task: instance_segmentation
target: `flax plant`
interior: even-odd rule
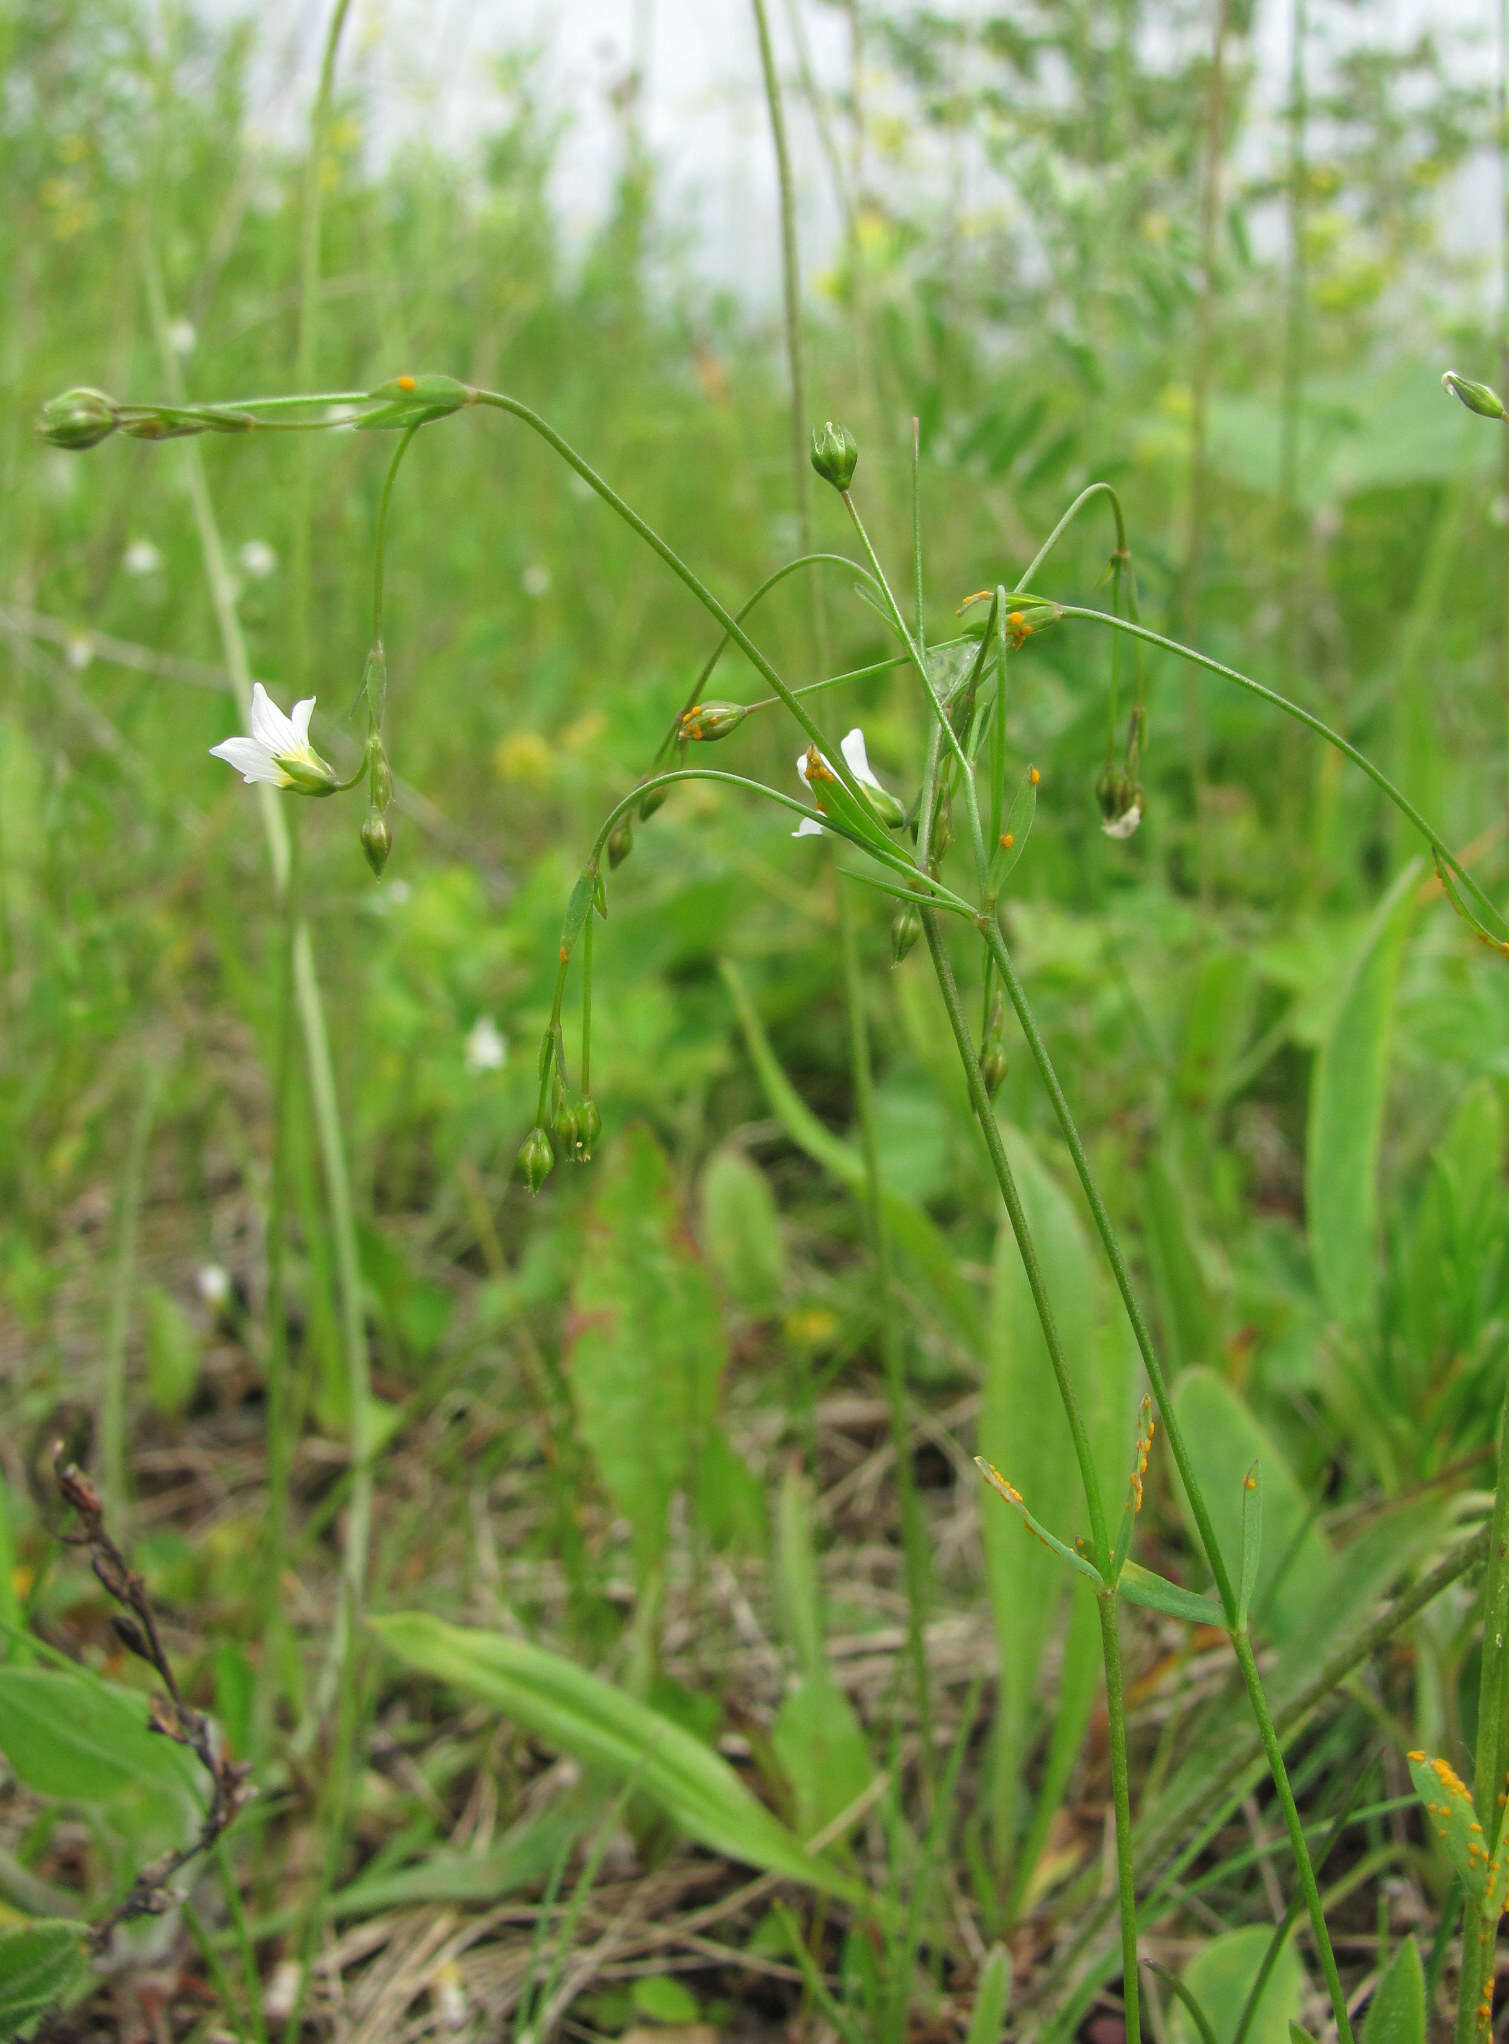
[[[918,600],[910,621],[897,599],[852,488],[859,453],[851,436],[831,422],[813,434],[812,465],[839,495],[860,552],[847,566],[898,647],[886,666],[907,670],[927,718],[926,758],[911,801],[900,800],[874,776],[858,729],[836,744],[812,699],[854,677],[834,674],[793,688],[745,624],[752,607],[795,570],[829,565],[835,556],[807,553],[776,572],[737,613],[550,424],[517,398],[438,375],[404,375],[351,397],[346,426],[401,434],[383,492],[382,529],[402,456],[420,428],[468,410],[498,410],[530,428],[656,554],[719,628],[720,638],[650,768],[609,810],[593,840],[563,917],[552,1009],[540,1048],[537,1118],[520,1151],[520,1173],[537,1188],[557,1154],[585,1162],[602,1125],[590,1088],[592,916],[607,913],[608,876],[632,847],[632,835],[682,783],[705,782],[766,800],[797,820],[796,837],[824,833],[859,859],[837,871],[899,905],[903,931],[924,939],[981,1136],[1022,1260],[1078,1464],[1088,1535],[1071,1546],[1038,1520],[1008,1474],[986,1470],[991,1487],[1096,1595],[1106,1691],[1123,1986],[1129,2038],[1139,2036],[1136,1892],[1118,1616],[1121,1598],[1227,1632],[1270,1774],[1341,2044],[1351,2044],[1350,2020],[1308,1845],[1283,1753],[1295,1717],[1275,1722],[1258,1668],[1249,1619],[1261,1539],[1261,1489],[1255,1473],[1246,1485],[1240,1553],[1222,1552],[1151,1333],[1069,1104],[1010,949],[1005,918],[1012,872],[1027,847],[1041,775],[1030,766],[1012,787],[1007,762],[1012,664],[1043,630],[1096,627],[1135,656],[1136,692],[1119,755],[1121,666],[1112,658],[1108,760],[1097,789],[1106,834],[1123,838],[1138,826],[1145,801],[1138,774],[1146,735],[1140,654],[1153,646],[1254,695],[1325,741],[1363,771],[1425,842],[1448,901],[1482,943],[1509,955],[1509,926],[1438,832],[1391,780],[1345,737],[1272,688],[1140,622],[1124,516],[1115,490],[1096,484],[1075,500],[1017,583],[977,593],[986,615],[963,635],[973,655],[960,666],[939,662],[920,632],[920,529],[912,553]],[[1066,1354],[991,1100],[992,991],[1012,1008],[1073,1164],[1138,1348],[1216,1594],[1201,1598],[1137,1564],[1130,1553],[1154,1423],[1149,1409],[1137,1431],[1124,1506],[1114,1523],[1098,1476],[1079,1402],[1083,1359]],[[93,445],[117,429],[140,437],[331,426],[327,395],[221,405],[123,406],[97,392],[72,392],[46,408],[43,428],[62,445]],[[1038,582],[1060,536],[1103,497],[1114,524],[1109,610],[1058,602]],[[732,737],[752,715],[783,707],[800,732],[799,795],[701,762],[702,747]],[[1480,1796],[1509,1763],[1509,1683],[1499,1649],[1485,1651]],[[1509,1503],[1500,1485],[1484,1609],[1499,1639],[1509,1605]],[[705,695],[717,660],[736,646],[770,691],[752,704]],[[365,777],[372,791],[383,774],[381,685],[368,658],[369,746],[347,788]],[[967,1015],[953,955],[960,928],[985,980],[986,1004],[978,1033]],[[289,793],[337,793],[334,778],[272,753]],[[581,970],[581,1032],[575,1078],[566,1047],[566,1000],[573,964]],[[1494,395],[1454,378],[1448,386],[1488,417],[1505,416]],[[959,820],[967,879],[945,879],[948,839]],[[374,654],[380,655],[381,555],[375,576]]]

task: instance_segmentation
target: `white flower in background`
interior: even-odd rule
[[[223,759],[242,774],[246,783],[261,782],[311,795],[332,793],[336,786],[335,774],[309,743],[308,730],[315,697],[295,702],[291,716],[285,716],[258,681],[253,687],[249,736],[235,736],[210,749],[211,756]]]
[[[75,631],[68,636],[64,649],[67,666],[74,672],[83,672],[90,665],[93,655],[93,643],[89,635],[82,631]]]
[[[196,1272],[196,1287],[200,1297],[206,1306],[218,1311],[224,1308],[231,1296],[231,1282],[229,1274],[225,1267],[217,1263],[209,1263],[199,1266]]]
[[[1119,816],[1103,820],[1101,826],[1104,834],[1113,839],[1121,840],[1128,839],[1137,829],[1142,819],[1141,803],[1133,801],[1130,807]]]
[[[122,567],[128,575],[138,578],[147,577],[157,572],[162,567],[162,556],[160,550],[149,539],[135,539],[128,545],[122,558]]]
[[[534,599],[541,599],[549,592],[551,585],[551,576],[548,568],[540,563],[531,563],[524,568],[521,579],[525,594]]]
[[[505,1064],[507,1053],[507,1043],[492,1016],[484,1014],[478,1017],[465,1039],[464,1054],[465,1067],[469,1073],[478,1074],[499,1069]]]
[[[862,729],[854,727],[841,742],[842,755],[855,781],[876,790],[882,794],[886,793],[869,766]],[[797,759],[797,771],[804,784],[811,790],[815,759],[818,780],[837,778],[831,763],[814,747],[810,747]],[[792,836],[797,837],[822,834],[823,826],[811,818],[803,818]],[[821,796],[814,793],[813,800],[819,808],[823,807]]]
[[[197,342],[197,332],[192,323],[181,316],[170,323],[167,333],[168,344],[172,352],[179,357],[184,357],[193,352]]]
[[[243,572],[254,581],[265,580],[273,574],[277,567],[277,556],[270,544],[261,539],[251,539],[242,544],[238,551],[238,562]]]

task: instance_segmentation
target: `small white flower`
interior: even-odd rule
[[[122,567],[128,575],[138,578],[147,577],[157,572],[162,564],[162,555],[154,543],[146,539],[136,539],[128,545],[122,558]]]
[[[93,643],[89,635],[82,631],[75,631],[69,635],[64,648],[67,665],[73,672],[83,672],[90,665],[93,655]]]
[[[856,726],[842,739],[841,748],[844,759],[856,782],[886,793],[869,766],[862,730]],[[797,759],[797,772],[804,784],[811,788],[811,762],[815,747],[810,747]],[[822,834],[823,826],[811,818],[803,818],[792,836],[797,837]],[[827,778],[836,778],[832,765],[821,752],[815,754]],[[820,796],[813,795],[817,807],[823,806]]]
[[[181,317],[172,321],[168,328],[167,337],[169,346],[173,353],[181,357],[191,354],[197,344],[197,334],[192,322]]]
[[[258,681],[253,687],[249,736],[235,736],[210,749],[211,756],[223,759],[242,774],[246,783],[263,782],[309,794],[332,793],[336,785],[335,774],[309,743],[308,730],[315,697],[295,702],[291,716],[285,716]]]
[[[530,563],[523,571],[521,578],[523,588],[526,595],[533,599],[543,598],[549,591],[551,586],[551,576],[548,568],[540,563]]]
[[[217,1263],[206,1263],[196,1270],[196,1287],[202,1301],[209,1307],[218,1311],[226,1305],[231,1295],[231,1282],[229,1274],[225,1267]]]
[[[1134,801],[1128,809],[1115,819],[1104,819],[1101,826],[1104,833],[1110,838],[1120,840],[1128,839],[1137,829],[1142,818],[1141,803]]]
[[[255,581],[265,580],[273,574],[277,567],[277,556],[272,547],[263,539],[251,539],[242,544],[238,551],[239,564],[245,574]]]
[[[467,1071],[474,1074],[500,1069],[506,1061],[507,1043],[492,1016],[484,1014],[478,1017],[465,1039],[464,1060]]]

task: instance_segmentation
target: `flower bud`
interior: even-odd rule
[[[911,951],[921,933],[922,926],[919,914],[915,909],[908,907],[902,909],[893,920],[891,928],[893,964],[899,965]]]
[[[392,830],[386,819],[375,806],[370,810],[361,827],[360,836],[363,852],[375,877],[380,878],[392,849]]]
[[[639,812],[640,820],[647,823],[664,803],[669,791],[664,785],[647,790],[640,800]]]
[[[814,428],[811,437],[811,461],[816,473],[840,491],[847,491],[854,473],[858,457],[857,444],[848,429],[829,420],[822,428]]]
[[[120,423],[117,406],[104,392],[88,387],[77,387],[49,400],[43,406],[37,422],[37,432],[52,445],[69,450],[84,450],[94,446],[114,432]]]
[[[748,713],[747,707],[733,702],[715,700],[694,705],[682,714],[678,722],[677,736],[679,741],[713,741],[730,735],[744,720]]]
[[[1502,420],[1509,416],[1498,394],[1488,386],[1463,377],[1452,371],[1446,371],[1441,380],[1447,393],[1454,396],[1471,412],[1490,419]]]
[[[885,828],[893,830],[900,829],[907,821],[907,813],[903,804],[889,790],[860,781],[859,785],[861,794],[869,810]]]
[[[579,1160],[583,1162],[590,1161],[594,1146],[601,1133],[602,1121],[600,1111],[592,1098],[583,1096],[578,1112]]]
[[[981,1076],[988,1096],[994,1100],[1009,1070],[1007,1054],[1001,1037],[993,1032],[982,1046],[980,1062]]]
[[[557,1103],[551,1126],[552,1133],[568,1158],[572,1158],[579,1147],[581,1138],[580,1106],[578,1102],[563,1094]]]
[[[614,828],[607,839],[606,848],[610,870],[616,869],[630,854],[633,843],[632,820],[626,815]]]
[[[543,1128],[536,1126],[525,1139],[518,1152],[517,1167],[520,1175],[532,1193],[537,1193],[553,1168],[554,1156],[549,1139]]]
[[[373,808],[380,813],[386,812],[391,802],[393,790],[393,779],[390,765],[380,738],[374,735],[369,741],[369,792]]]

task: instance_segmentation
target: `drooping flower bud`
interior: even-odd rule
[[[120,423],[118,406],[107,394],[90,387],[77,387],[47,401],[43,406],[37,422],[37,432],[52,445],[74,451],[89,449],[111,435]]]
[[[980,1062],[981,1076],[988,1096],[994,1099],[1005,1079],[1009,1068],[1007,1055],[1002,1037],[993,1030],[982,1046]]]
[[[921,933],[922,926],[919,913],[913,908],[905,907],[895,916],[891,928],[893,964],[899,965],[911,951]]]
[[[1471,412],[1490,419],[1504,420],[1509,414],[1497,393],[1488,386],[1461,376],[1453,371],[1446,371],[1441,380],[1447,393],[1454,396]]]
[[[664,803],[669,792],[666,786],[658,786],[647,790],[641,798],[639,805],[639,817],[642,822],[648,822]]]
[[[563,1093],[556,1105],[551,1127],[551,1131],[569,1160],[573,1157],[579,1145],[581,1136],[580,1113],[580,1103]]]
[[[586,1162],[590,1161],[594,1146],[601,1133],[602,1121],[600,1111],[595,1102],[589,1095],[581,1100],[578,1112],[579,1161]]]
[[[614,828],[607,839],[606,849],[610,870],[615,870],[630,854],[633,844],[632,820],[626,815]]]
[[[723,700],[712,700],[692,706],[682,714],[678,722],[677,736],[680,741],[714,741],[728,736],[742,723],[748,714],[747,706]]]
[[[813,428],[811,439],[811,461],[817,474],[841,492],[848,490],[857,464],[858,450],[856,441],[846,428],[829,420],[820,428]]]
[[[517,1159],[517,1167],[520,1175],[532,1193],[537,1193],[553,1168],[554,1156],[548,1136],[543,1128],[535,1126],[521,1145]]]
[[[360,836],[363,852],[375,877],[381,877],[392,848],[392,830],[385,816],[375,807],[370,810],[361,827]]]

